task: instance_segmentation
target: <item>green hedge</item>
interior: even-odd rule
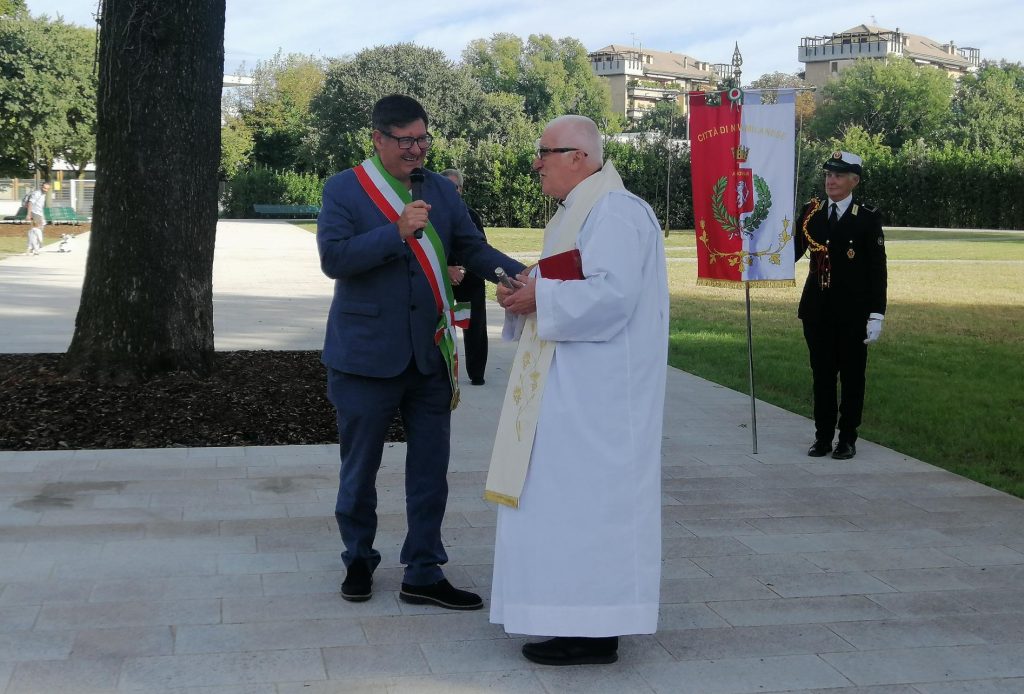
[[[862,133],[851,133],[852,142],[802,143],[798,199],[802,202],[813,196],[824,197],[824,188],[821,165],[836,148],[862,154],[864,161],[864,175],[857,191],[858,195],[881,209],[885,226],[938,228],[1024,229],[1024,159],[1003,157],[946,146],[939,148],[918,143],[905,146],[895,154]]]
[[[313,174],[302,174],[288,171],[278,172],[263,168],[256,168],[239,172],[230,179],[222,198],[225,216],[232,218],[244,218],[253,217],[253,204],[284,204],[321,205],[324,180]]]
[[[937,148],[910,144],[894,154],[876,138],[854,129],[843,140],[826,143],[803,140],[800,144],[797,207],[812,196],[825,196],[821,165],[836,148],[863,155],[865,172],[857,194],[881,209],[885,225],[949,228],[1024,229],[1024,158],[1000,158],[950,147]],[[435,171],[454,166],[466,174],[466,202],[477,210],[488,226],[542,228],[553,211],[552,202],[543,196],[534,169],[532,143],[486,141],[472,145],[460,140],[445,142],[437,138],[426,165]],[[670,229],[693,229],[692,190],[689,147],[668,147],[665,138],[635,143],[607,142],[606,157],[614,160],[627,188],[648,202],[664,225],[668,191]],[[256,168],[238,173],[230,180],[222,200],[227,217],[250,217],[253,204],[320,204],[324,180],[314,175]],[[667,166],[671,151],[671,182],[666,192]]]

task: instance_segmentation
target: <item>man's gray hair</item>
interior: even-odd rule
[[[558,127],[564,134],[564,138],[559,142],[559,146],[569,146],[576,147],[585,152],[594,164],[599,168],[603,163],[603,139],[594,121],[587,117],[579,115],[564,115],[554,119],[548,124],[547,128]]]
[[[439,173],[445,177],[454,180],[459,188],[464,188],[464,177],[461,171],[455,168],[448,168]]]

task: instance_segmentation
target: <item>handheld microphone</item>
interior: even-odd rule
[[[410,174],[412,200],[417,201],[422,199],[422,187],[425,177],[422,168],[415,168]],[[415,230],[414,235],[416,239],[422,238],[423,228]]]

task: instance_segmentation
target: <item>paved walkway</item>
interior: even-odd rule
[[[543,692],[607,692],[929,694],[1024,692],[1024,503],[865,440],[850,463],[806,458],[810,422],[768,405],[758,404],[759,453],[751,454],[748,397],[670,369],[665,417],[662,614],[657,635],[623,638],[619,663],[603,667],[553,668],[531,665],[517,653],[524,640],[488,623],[486,611],[462,614],[403,604],[395,597],[402,574],[396,558],[403,534],[402,445],[388,445],[380,478],[382,563],[373,600],[355,605],[339,599],[339,542],[332,515],[337,465],[336,446],[0,453],[0,693],[109,692],[261,694]],[[224,222],[219,229],[215,270],[216,343],[218,348],[318,349],[331,287],[318,271],[313,235],[279,223]],[[446,570],[453,583],[489,593],[495,512],[480,497],[511,351],[494,333],[486,387],[468,387],[454,419],[450,504],[443,534],[452,559]],[[71,337],[87,237],[78,237],[73,253],[10,258],[0,262],[0,352],[64,351]]]

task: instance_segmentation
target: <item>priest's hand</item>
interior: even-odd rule
[[[512,314],[519,315],[527,315],[536,312],[536,279],[522,274],[516,279],[524,285],[512,292],[506,289],[507,293],[502,301],[500,291],[504,288],[499,286],[499,303]]]
[[[866,346],[874,343],[880,338],[884,316],[882,314],[872,313],[870,315],[866,325],[866,339],[863,341]]]

